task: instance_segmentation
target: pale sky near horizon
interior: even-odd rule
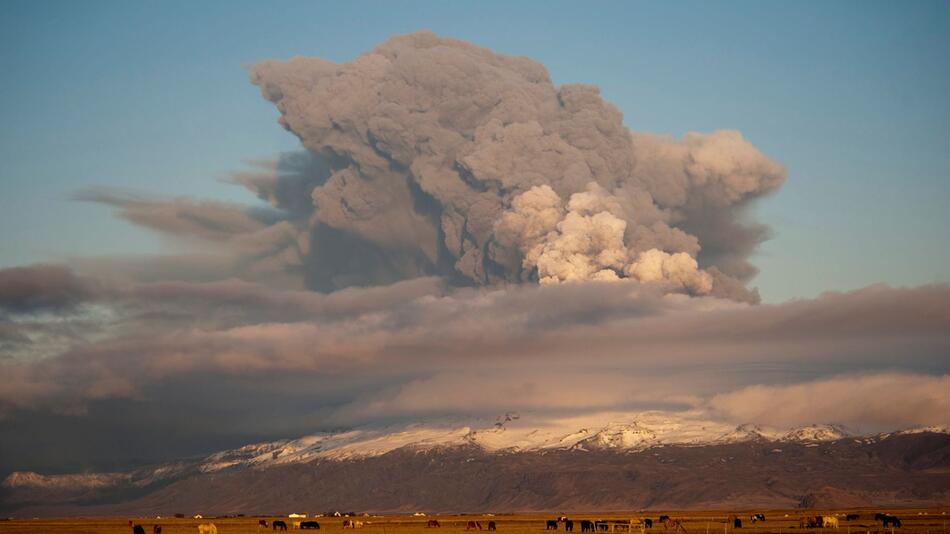
[[[755,207],[758,220],[772,227],[774,235],[751,260],[762,270],[754,282],[767,303],[880,283],[907,286],[950,281],[950,217],[946,208],[950,193],[950,2],[517,3],[417,2],[201,2],[5,2],[0,5],[0,117],[0,267],[63,260],[73,256],[158,253],[168,246],[156,234],[114,218],[106,207],[68,200],[77,189],[105,185],[164,195],[254,202],[248,192],[219,180],[249,161],[299,147],[295,138],[276,125],[277,112],[248,81],[244,66],[264,59],[308,55],[346,62],[394,34],[426,29],[510,54],[527,56],[546,65],[556,83],[593,83],[624,113],[626,124],[634,130],[679,136],[688,131],[738,130],[767,156],[786,165],[789,177],[781,190]]]

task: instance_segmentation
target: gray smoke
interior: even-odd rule
[[[314,208],[310,220],[309,284],[318,290],[433,273],[476,285],[532,281],[544,283],[577,280],[630,278],[667,285],[670,290],[756,300],[743,284],[756,272],[746,259],[767,233],[762,226],[741,222],[742,208],[752,200],[778,188],[785,177],[782,166],[768,159],[736,132],[690,133],[680,140],[632,132],[623,125],[621,112],[600,97],[595,86],[573,84],[554,87],[545,68],[530,59],[503,55],[460,41],[423,32],[395,37],[350,62],[341,64],[304,56],[253,65],[249,76],[281,113],[280,123],[328,166],[327,178],[298,184],[314,185],[308,194]],[[279,205],[298,205],[298,198],[282,199],[271,193],[273,183],[242,182]]]

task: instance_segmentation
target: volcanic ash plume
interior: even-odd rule
[[[766,158],[737,132],[691,133],[680,140],[632,132],[623,125],[621,112],[600,97],[597,87],[573,84],[554,87],[544,66],[528,59],[497,54],[471,44],[423,32],[394,38],[344,65],[305,57],[260,63],[251,69],[251,79],[281,113],[280,122],[327,165],[328,177],[309,183],[313,209],[310,215],[307,267],[310,286],[322,290],[434,273],[470,284],[631,279],[665,285],[669,290],[753,301],[757,296],[743,286],[756,272],[746,259],[767,233],[763,226],[742,222],[743,206],[778,187],[784,179],[784,168]],[[299,199],[277,198],[277,207],[299,206]]]

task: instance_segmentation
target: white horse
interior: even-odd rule
[[[198,534],[217,534],[217,530],[216,526],[212,523],[202,524],[198,525]]]

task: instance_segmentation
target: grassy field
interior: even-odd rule
[[[648,513],[585,513],[567,514],[575,523],[574,532],[580,533],[579,519],[625,520],[636,517],[656,519],[661,513],[682,521],[687,534],[754,534],[806,532],[813,534],[890,534],[891,529],[884,530],[872,517],[877,510],[858,510],[808,511],[809,515],[830,515],[834,513],[859,513],[860,519],[848,522],[842,516],[840,529],[798,529],[798,520],[804,513],[800,510],[754,510],[766,514],[767,521],[754,524],[747,520],[753,511],[738,511],[734,513],[744,521],[742,529],[732,529],[725,521],[730,512],[666,512],[652,511]],[[129,519],[145,526],[147,534],[151,534],[153,524],[162,525],[163,534],[196,534],[198,522],[214,522],[220,534],[263,534],[265,530],[258,527],[258,517],[196,519],[154,518],[127,518],[112,518],[15,519],[0,521],[0,534],[28,533],[109,534],[130,534]],[[426,517],[398,516],[377,516],[357,518],[365,523],[359,534],[444,534],[463,533],[468,520],[479,520],[484,528],[490,519],[496,522],[499,534],[538,534],[544,532],[545,520],[555,518],[553,514],[501,514],[496,516],[476,515],[438,515]],[[882,510],[900,517],[904,525],[894,533],[913,534],[949,534],[950,507],[944,509]],[[354,531],[342,528],[343,518],[333,517],[312,518],[320,522],[322,533],[342,534]],[[666,530],[660,524],[645,532],[673,534],[673,530]],[[427,519],[436,519],[442,524],[440,529],[426,528]],[[266,517],[269,523],[274,519],[283,519],[291,526],[291,520],[287,518]],[[562,523],[558,532],[564,532]]]

